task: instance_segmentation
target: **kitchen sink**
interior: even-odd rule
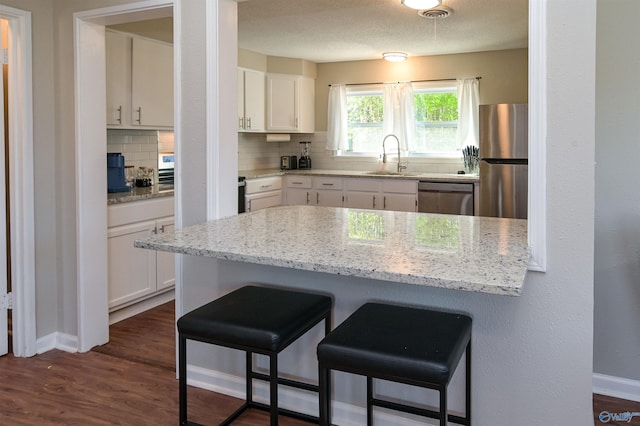
[[[407,172],[403,172],[383,171],[372,171],[370,172],[369,172],[364,173],[370,175],[385,176],[414,176],[417,174],[415,173]]]

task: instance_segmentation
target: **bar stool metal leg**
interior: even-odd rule
[[[180,425],[187,425],[187,400],[186,367],[186,339],[180,336],[179,341],[179,389],[179,419]]]
[[[446,426],[447,422],[448,415],[447,408],[447,387],[439,387],[440,401],[440,410],[439,414],[440,426]]]
[[[470,339],[467,346],[466,351],[466,376],[465,380],[466,392],[466,425],[469,426],[471,425],[471,339]]]
[[[277,353],[273,353],[269,355],[270,357],[270,408],[271,426],[278,426],[278,370]]]
[[[246,404],[250,406],[253,402],[252,386],[253,382],[253,353],[250,351],[246,351]]]
[[[329,426],[330,422],[330,401],[331,397],[330,386],[331,388],[330,370],[326,368],[321,364],[319,364],[319,422],[320,426]]]
[[[371,376],[367,376],[367,405],[366,403],[367,426],[372,426],[373,422],[373,380]]]

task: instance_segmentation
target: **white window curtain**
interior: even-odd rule
[[[384,83],[383,88],[383,109],[384,113],[383,124],[384,135],[395,134],[398,138],[400,142],[400,149],[407,152],[415,139],[415,110],[414,103],[413,88],[410,82],[401,82],[399,83]]]
[[[458,148],[462,149],[468,145],[479,147],[479,84],[476,78],[468,79],[457,79],[457,86],[458,107],[459,113],[457,135]]]
[[[328,105],[327,139],[326,144],[326,149],[333,151],[344,150],[348,149],[348,128],[347,105],[347,100],[346,85],[331,85],[329,90]]]

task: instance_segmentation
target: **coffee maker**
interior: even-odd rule
[[[309,145],[312,142],[308,141],[300,141],[301,148],[301,155],[298,161],[298,169],[311,169],[311,159],[309,155],[310,149]]]
[[[107,153],[107,169],[108,191],[109,193],[130,191],[131,187],[126,184],[125,173],[125,157],[120,153]]]

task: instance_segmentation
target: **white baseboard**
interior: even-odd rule
[[[110,325],[175,299],[175,292],[173,289],[163,293],[111,313],[109,317],[109,321]],[[55,332],[36,340],[36,353],[41,354],[51,350],[56,349],[71,353],[77,352],[78,348],[78,343],[77,336],[70,335],[65,333]]]
[[[640,402],[640,381],[594,373],[593,376],[593,393],[610,396],[633,401]]]
[[[171,301],[175,299],[175,290],[171,288],[171,290],[129,305],[111,312],[109,315],[109,325],[112,325],[123,320],[134,316],[163,304]]]
[[[188,384],[194,386],[241,399],[245,398],[245,378],[216,371],[188,365]],[[279,407],[288,409],[314,416],[318,416],[318,397],[316,393],[308,392],[286,387],[281,387],[278,394]],[[366,424],[366,408],[333,401],[332,406],[332,424],[339,424],[343,426],[358,426]],[[416,417],[416,420],[400,416],[404,413],[375,411],[375,419],[381,424],[392,426],[416,426],[425,424],[425,417]],[[254,381],[254,401],[268,403],[269,388],[267,382]]]
[[[56,349],[71,353],[77,352],[77,336],[67,334],[58,332],[55,332],[36,340],[36,350],[37,354],[41,354],[50,350]]]

